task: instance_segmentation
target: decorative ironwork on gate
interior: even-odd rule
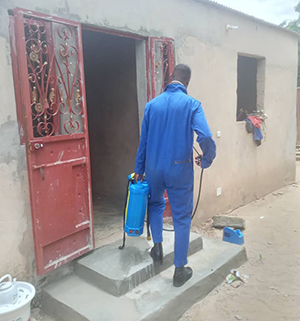
[[[77,38],[76,27],[33,19],[24,19],[26,50],[29,80],[31,95],[32,125],[33,124],[34,137],[41,137],[65,134],[73,134],[82,132],[82,117],[83,111],[81,81],[79,67],[79,57],[77,47]]]
[[[153,97],[163,92],[165,87],[171,80],[171,75],[173,71],[174,67],[174,51],[173,40],[164,38],[153,38],[151,42],[151,46],[152,72],[153,73],[152,80],[153,80],[152,85],[152,89]]]

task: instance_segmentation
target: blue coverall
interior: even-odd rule
[[[161,243],[163,239],[163,215],[165,207],[164,191],[167,190],[172,213],[175,235],[175,247],[174,264],[177,268],[187,264],[187,259],[193,202],[194,171],[193,166],[193,150],[194,130],[198,136],[197,140],[203,153],[202,168],[206,168],[210,166],[216,154],[216,146],[209,128],[200,102],[187,95],[186,88],[180,84],[171,83],[166,88],[164,92],[146,105],[142,127],[141,136],[135,164],[135,174],[145,174],[149,185],[150,196],[149,201],[149,216],[152,235],[154,243]]]

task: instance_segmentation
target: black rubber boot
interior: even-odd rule
[[[193,274],[193,270],[189,267],[183,267],[177,268],[176,266],[173,278],[173,283],[174,287],[180,287],[186,283],[192,276]]]
[[[163,252],[162,243],[154,243],[154,246],[151,250],[150,255],[153,259],[154,263],[157,263],[162,264],[163,262]]]

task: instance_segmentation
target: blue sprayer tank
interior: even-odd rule
[[[132,175],[129,175],[128,178],[129,182],[128,189],[128,194],[125,212],[125,231],[128,236],[132,236],[137,237],[143,234],[144,225],[147,206],[149,194],[149,188],[146,180],[135,182]]]

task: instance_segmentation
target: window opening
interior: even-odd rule
[[[237,91],[237,113],[236,117],[237,121],[242,121],[246,119],[248,115],[255,114],[259,113],[264,107],[264,100],[265,78],[265,59],[261,58],[251,57],[242,55],[238,55],[237,70],[237,80],[238,84]]]

